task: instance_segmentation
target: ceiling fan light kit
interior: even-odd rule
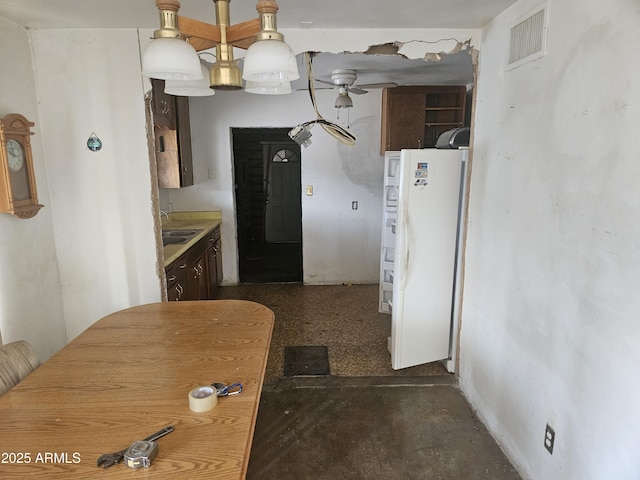
[[[335,104],[335,108],[349,108],[353,107],[353,102],[346,89],[347,88],[341,88],[340,92],[336,100]]]
[[[212,89],[235,90],[242,88],[242,79],[254,82],[253,93],[269,94],[290,93],[290,81],[299,78],[295,55],[276,28],[276,14],[279,6],[275,0],[259,0],[255,6],[260,18],[230,26],[229,15],[229,0],[214,0],[216,15],[216,26],[178,15],[180,0],[155,0],[160,16],[160,29],[156,30],[152,41],[145,49],[142,56],[143,74],[151,78],[184,82],[201,79],[203,74]],[[216,61],[209,70],[203,72],[197,52],[216,46]],[[234,47],[248,49],[244,61],[244,73],[241,73],[238,63],[233,56]],[[170,91],[192,92],[196,95],[203,95],[195,86],[172,84]],[[255,87],[255,82],[267,83],[263,88]]]

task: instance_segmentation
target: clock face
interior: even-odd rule
[[[24,164],[25,155],[23,147],[19,142],[13,139],[9,139],[6,144],[8,156],[8,165],[10,170],[14,172],[21,170]]]

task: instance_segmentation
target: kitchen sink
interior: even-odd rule
[[[168,236],[170,237],[164,236],[163,237],[163,246],[165,246],[171,244],[180,244],[185,242],[191,237]]]
[[[192,230],[163,230],[162,232],[162,236],[164,237],[168,237],[181,236],[190,237],[201,231],[202,230],[194,230],[190,229]]]
[[[186,229],[176,229],[174,230],[163,230],[162,233],[163,246],[171,244],[181,244],[186,242],[190,239],[202,230]]]

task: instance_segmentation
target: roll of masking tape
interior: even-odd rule
[[[217,390],[210,386],[203,386],[194,389],[189,392],[189,407],[194,412],[205,412],[214,408],[217,404]]]

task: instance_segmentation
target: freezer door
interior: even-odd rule
[[[449,354],[458,218],[462,164],[462,152],[458,150],[402,150],[400,167],[394,267],[392,326],[390,345],[393,369],[399,369],[448,358]]]

